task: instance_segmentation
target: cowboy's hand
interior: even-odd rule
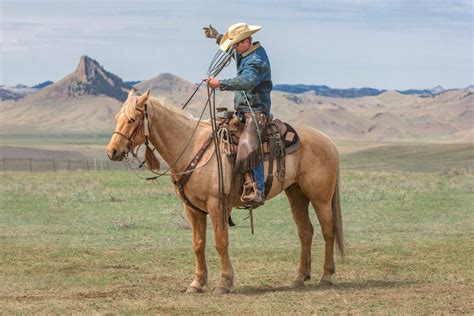
[[[209,87],[213,89],[217,89],[221,87],[220,86],[219,80],[216,79],[212,77],[209,77],[206,81]]]
[[[205,27],[203,27],[204,35],[208,38],[213,38],[217,39],[219,36],[220,34],[215,28],[214,29],[210,23],[209,26]]]

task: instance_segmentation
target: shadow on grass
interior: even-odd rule
[[[378,289],[401,288],[413,285],[419,283],[411,280],[392,281],[374,280],[367,280],[369,281],[355,282],[346,282],[336,283],[331,286],[320,285],[317,283],[307,283],[304,287],[296,289],[291,288],[288,286],[267,287],[247,286],[236,289],[235,293],[238,294],[255,295],[274,292],[299,292],[320,291],[335,290],[372,289],[378,288]]]

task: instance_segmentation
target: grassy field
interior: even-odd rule
[[[57,135],[53,134],[49,135],[1,135],[0,141],[2,145],[19,146],[30,146],[34,147],[38,145],[59,145],[63,146],[74,145],[106,145],[109,141],[111,136],[112,130],[111,133],[91,134],[75,134]]]
[[[217,298],[211,292],[218,282],[219,264],[210,227],[207,255],[210,275],[208,292],[200,295],[188,295],[183,292],[193,279],[194,263],[190,231],[168,178],[155,184],[141,180],[132,173],[109,172],[6,173],[1,176],[0,205],[0,304],[2,313],[70,313],[221,314],[377,313],[390,314],[473,313],[474,275],[472,263],[474,250],[473,191],[474,175],[463,167],[462,172],[407,172],[401,167],[386,166],[389,170],[360,170],[345,159],[341,173],[343,218],[347,250],[347,260],[338,260],[334,287],[319,287],[318,282],[322,269],[324,243],[313,211],[311,216],[316,229],[313,246],[313,278],[302,290],[292,290],[288,287],[295,275],[299,253],[299,242],[285,196],[281,195],[255,211],[256,233],[252,237],[245,211],[237,210],[233,214],[237,226],[230,231],[231,251],[236,278],[235,293]],[[437,163],[434,159],[430,170],[434,170]]]
[[[391,170],[400,170],[433,172],[471,172],[474,167],[474,144],[470,143],[448,144],[395,144],[379,146],[342,155],[341,163],[345,168],[352,169]]]

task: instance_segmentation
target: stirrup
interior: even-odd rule
[[[243,190],[240,200],[247,206],[257,207],[264,204],[265,200],[263,193],[258,190],[255,182],[246,182],[243,186]]]
[[[257,190],[255,182],[245,182],[243,186],[243,191],[240,198],[242,202],[246,203],[247,202],[253,201],[257,195]]]

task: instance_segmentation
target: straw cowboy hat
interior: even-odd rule
[[[261,26],[253,25],[249,25],[245,23],[237,23],[232,25],[231,25],[221,39],[219,47],[223,50],[226,51],[235,44],[247,38],[261,29]]]

